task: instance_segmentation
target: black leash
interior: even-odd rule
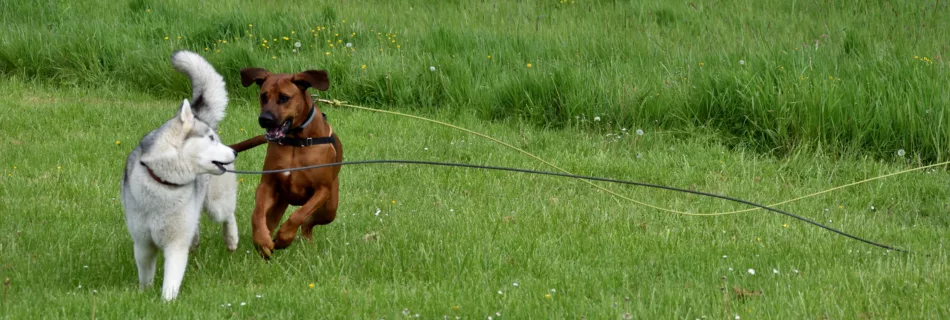
[[[763,209],[800,220],[846,237],[868,244],[885,249],[904,253],[908,251],[861,238],[794,214],[744,200],[710,193],[647,183],[578,175],[513,168],[454,163],[408,160],[365,160],[363,161],[356,161],[321,164],[297,168],[257,171],[228,170],[222,167],[223,171],[239,174],[267,174],[287,172],[346,165],[375,164],[387,163],[392,164],[406,164],[429,165],[470,168],[524,173],[546,175],[615,183],[674,191],[716,198],[740,203]]]

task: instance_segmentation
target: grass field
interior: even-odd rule
[[[234,76],[240,67],[257,66],[284,71],[315,67],[329,70],[335,87],[330,95],[363,104],[401,108],[475,110],[481,119],[519,118],[541,127],[583,126],[599,130],[638,126],[665,128],[708,125],[734,145],[742,145],[781,156],[802,145],[821,146],[832,152],[860,152],[890,160],[900,148],[924,161],[950,159],[950,115],[943,106],[950,104],[950,71],[945,60],[950,37],[950,8],[947,1],[521,1],[334,1],[285,4],[248,1],[118,1],[113,3],[28,0],[0,2],[0,26],[9,31],[0,42],[0,74],[16,74],[58,84],[119,86],[165,98],[176,97],[188,87],[164,63],[171,50],[186,48],[206,53],[221,71]],[[249,95],[231,81],[236,96]]]
[[[220,134],[229,143],[259,134],[252,89],[238,87],[237,69],[254,65],[285,72],[314,68],[328,68],[333,83],[327,97],[425,115],[495,136],[577,173],[692,188],[767,204],[950,157],[949,70],[945,61],[949,12],[946,1],[834,1],[636,2],[598,1],[494,2],[320,2],[302,6],[244,1],[76,3],[49,1],[0,2],[0,26],[9,31],[0,40],[0,191],[0,279],[11,279],[4,287],[0,318],[415,318],[704,318],[708,319],[813,318],[950,318],[950,270],[946,245],[950,231],[950,174],[943,168],[907,174],[788,204],[780,207],[854,234],[913,251],[908,255],[877,249],[784,217],[762,211],[715,217],[674,215],[634,205],[572,180],[457,169],[384,165],[343,168],[340,217],[330,225],[317,228],[314,242],[299,241],[267,263],[255,254],[249,232],[256,176],[241,176],[238,212],[241,245],[235,254],[225,251],[216,225],[203,221],[201,247],[192,253],[179,300],[162,304],[157,289],[139,293],[132,248],[118,199],[122,165],[140,137],[173,115],[178,101],[191,93],[186,80],[169,67],[170,51],[185,48],[204,53],[226,77],[233,100]],[[483,139],[416,120],[349,109],[323,107],[346,148],[346,159],[414,159],[506,166],[552,171],[548,167]],[[661,207],[704,213],[746,209],[726,202],[655,190],[604,185],[622,194]],[[260,169],[263,148],[241,154],[238,169]]]

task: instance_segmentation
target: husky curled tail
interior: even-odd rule
[[[196,53],[189,51],[177,51],[171,55],[171,62],[175,69],[189,77],[192,87],[191,107],[196,117],[213,128],[225,117],[225,111],[228,101],[227,93],[224,80],[206,60]]]
[[[184,275],[190,249],[198,244],[199,216],[203,208],[210,219],[221,224],[226,249],[233,251],[237,248],[238,236],[234,212],[236,203],[237,183],[234,174],[225,173],[224,168],[232,169],[237,152],[222,143],[216,132],[217,125],[224,117],[228,99],[223,79],[208,62],[196,53],[178,50],[171,57],[172,65],[191,79],[193,90],[192,99],[182,101],[175,116],[145,136],[128,157],[121,187],[121,197],[128,229],[134,244],[134,255],[141,289],[149,287],[154,283],[157,255],[160,249],[164,258],[164,275],[161,296],[166,300],[176,299]]]

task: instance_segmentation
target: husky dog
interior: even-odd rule
[[[218,123],[224,118],[228,99],[223,79],[206,60],[194,52],[177,51],[170,58],[175,69],[189,76],[193,89],[192,99],[182,101],[176,116],[145,136],[128,157],[121,186],[121,197],[126,217],[126,223],[134,243],[134,254],[138,270],[140,289],[150,287],[154,281],[157,251],[162,250],[164,257],[164,277],[161,295],[166,301],[176,299],[185,272],[189,251],[198,241],[199,217],[202,206],[211,220],[222,224],[224,241],[228,250],[235,251],[238,243],[237,227],[234,215],[237,186],[234,174],[225,174],[224,168],[232,169],[237,153],[222,143],[215,131]]]

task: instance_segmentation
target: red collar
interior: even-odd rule
[[[184,185],[176,184],[172,183],[164,180],[157,176],[145,163],[140,161],[140,164],[147,169],[147,171],[153,180],[154,180],[159,183],[170,187],[181,187]]]

